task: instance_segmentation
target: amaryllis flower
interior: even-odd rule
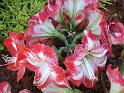
[[[8,82],[4,81],[2,82],[0,82],[0,93],[11,93],[11,86]]]
[[[28,47],[30,44],[31,44],[39,42],[44,42],[44,38],[48,38],[55,35],[52,33],[55,33],[55,29],[51,21],[53,20],[49,19],[50,18],[56,17],[55,16],[58,12],[60,8],[60,4],[59,4],[58,0],[52,0],[52,2],[49,0],[48,4],[46,4],[46,6],[38,13],[33,16],[29,21],[29,25],[26,30],[24,36],[25,34],[25,38],[27,42]]]
[[[25,60],[22,59],[21,61],[22,64],[16,65],[18,64],[16,63],[20,60],[21,56],[20,53],[23,49],[25,47],[24,43],[24,39],[22,34],[21,33],[19,34],[13,33],[15,32],[10,32],[10,36],[4,41],[4,45],[5,45],[12,56],[12,57],[5,56],[3,55],[4,60],[8,63],[4,65],[7,65],[7,68],[12,71],[17,71],[18,69],[17,80],[18,82],[23,76],[25,72],[25,67],[22,65],[24,62],[25,64]]]
[[[34,24],[31,24],[26,30],[24,34],[25,36],[25,40],[26,38],[27,44],[28,46],[34,43],[40,42],[44,42],[44,39],[49,38],[55,35],[54,33],[58,33],[57,32],[54,27],[52,23],[51,24],[51,20],[46,20],[46,21],[42,23],[38,22]],[[32,21],[34,21],[33,19]]]
[[[114,21],[110,23],[109,26],[109,32],[111,40],[111,43],[114,44],[123,44],[124,42],[124,25],[121,23],[117,21]]]
[[[6,64],[3,64],[7,66],[7,70],[8,69],[12,71],[18,71],[17,76],[17,80],[18,82],[21,78],[22,79],[23,76],[25,72],[25,67],[29,68],[30,70],[35,71],[36,68],[34,67],[29,63],[25,60],[25,56],[23,56],[23,52],[26,47],[24,43],[24,38],[22,34],[21,33],[19,34],[13,33],[15,32],[10,32],[10,36],[4,41],[4,45],[5,45],[12,56],[13,57],[10,57],[3,55],[3,59],[5,60]]]
[[[91,4],[95,6],[96,8],[98,0],[62,0],[62,6],[60,10],[60,11],[57,16],[55,16],[54,20],[58,21],[61,25],[72,30],[76,28],[76,27],[80,27],[81,25],[81,27],[88,24],[86,23],[88,22],[85,22],[87,19],[85,11],[84,12],[85,7],[91,5]]]
[[[101,34],[104,26],[104,31],[107,26],[105,22],[107,21],[103,19],[105,19],[105,15],[95,6],[93,5],[95,4],[90,4],[89,6],[85,7],[85,9],[84,10],[88,19],[88,24],[86,28],[86,30],[91,29],[93,33],[94,34],[100,36],[101,36]]]
[[[79,86],[82,81],[85,86],[90,88],[94,86],[95,83],[98,79],[98,67],[104,67],[106,63],[107,56],[106,53],[107,55],[107,50],[106,45],[100,43],[100,42],[97,36],[93,34],[92,34],[91,30],[86,31],[85,29],[84,34],[84,36],[82,40],[82,44],[77,45],[74,52],[74,55],[66,57],[64,64],[65,64],[67,69],[67,73],[69,80],[70,80],[78,86]]]
[[[110,92],[108,93],[124,93],[124,78],[119,71],[118,68],[116,68],[112,69],[112,65],[110,65],[107,67],[107,71],[106,72],[111,84]]]
[[[28,62],[29,63],[33,66],[31,67],[35,67],[37,68],[35,72],[34,82],[33,82],[37,87],[41,89],[45,87],[50,84],[55,84],[56,86],[63,87],[69,87],[69,85],[65,78],[64,73],[61,67],[58,66],[58,61],[55,53],[53,49],[50,47],[46,45],[42,44],[34,44],[31,49],[27,48],[23,51],[23,56],[25,56],[25,57]]]

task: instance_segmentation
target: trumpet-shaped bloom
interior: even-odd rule
[[[55,29],[52,23],[51,24],[51,20],[46,20],[46,21],[42,23],[38,22],[35,24],[31,24],[26,30],[24,34],[25,34],[25,38],[27,42],[28,47],[29,46],[34,43],[39,43],[37,42],[41,43],[39,42],[44,42],[44,39],[49,38],[53,36],[54,36],[55,30]],[[32,21],[34,21],[33,19]]]
[[[111,35],[110,39],[111,37],[111,43],[114,44],[123,44],[124,42],[124,25],[121,23],[117,21],[114,21],[110,23],[109,26],[109,34]]]
[[[37,87],[41,89],[45,87],[50,84],[54,84],[60,87],[69,87],[69,85],[65,78],[63,70],[62,71],[61,67],[58,66],[58,61],[55,53],[52,48],[46,45],[42,44],[34,44],[33,46],[32,44],[32,49],[30,49],[28,48],[23,51],[23,55],[27,58],[26,59],[32,66],[37,68],[35,72],[34,83]]]
[[[56,15],[54,19],[60,23],[61,24],[65,26],[65,23],[71,30],[73,29],[80,26],[83,27],[85,25],[86,25],[87,22],[85,22],[87,18],[85,11],[86,12],[85,10],[84,12],[85,7],[90,6],[88,5],[92,5],[96,7],[97,5],[98,0],[62,0],[62,6],[57,16]]]
[[[106,72],[111,84],[110,92],[108,93],[123,93],[124,91],[124,78],[119,71],[118,68],[116,68],[112,69],[112,65],[110,65],[107,67],[107,71]]]
[[[25,67],[29,68],[30,70],[35,71],[36,69],[36,67],[31,65],[32,64],[28,63],[26,59],[24,58],[27,58],[23,55],[23,51],[27,48],[26,47],[24,43],[24,39],[22,34],[17,34],[13,32],[11,32],[9,37],[4,41],[4,45],[5,45],[12,56],[13,57],[10,57],[3,55],[4,60],[8,63],[4,65],[7,65],[7,69],[11,70],[12,71],[18,71],[17,76],[17,81],[18,81],[23,78],[25,71]]]
[[[12,56],[12,57],[3,56],[3,57],[7,63],[7,68],[12,71],[14,71],[18,70],[17,79],[18,82],[23,76],[25,72],[25,66],[23,66],[25,62],[26,61],[22,59],[22,60],[19,59],[21,58],[20,52],[23,50],[24,46],[25,48],[24,43],[24,39],[22,34],[17,34],[13,32],[11,32],[9,37],[4,41],[4,45],[8,48],[8,50]],[[17,65],[17,63],[20,61],[22,62],[19,62],[22,64]]]
[[[77,45],[74,52],[74,55],[66,57],[65,62],[64,62],[67,68],[67,74],[69,79],[78,86],[79,86],[82,81],[85,86],[90,88],[93,87],[98,78],[98,67],[104,67],[106,63],[107,56],[106,53],[107,55],[107,50],[108,50],[105,46],[104,44],[101,44],[97,36],[93,34],[92,34],[91,30],[86,31],[85,29],[84,34],[84,39],[83,37],[82,42],[84,44],[81,44]]]
[[[48,38],[54,35],[54,33],[53,35],[55,29],[51,21],[53,20],[49,19],[55,17],[55,16],[58,12],[60,8],[60,5],[58,1],[56,0],[52,0],[52,3],[50,0],[49,3],[43,8],[45,9],[43,9],[38,13],[33,16],[29,21],[29,25],[26,30],[24,36],[25,34],[25,38],[27,42],[26,42],[28,46],[29,46],[34,43],[40,42],[44,42],[44,39],[42,38]]]

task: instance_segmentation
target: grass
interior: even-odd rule
[[[46,2],[48,0],[1,0],[0,3],[0,51],[4,50],[3,42],[8,35],[8,33],[12,31],[15,32],[23,32],[27,26],[28,25],[28,21],[32,15],[33,15],[42,9],[42,8]]]

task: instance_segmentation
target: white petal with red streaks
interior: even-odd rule
[[[36,72],[36,74],[40,74],[41,76],[41,77],[37,79],[37,76],[36,79],[33,83],[38,86],[39,85],[43,85],[46,81],[50,75],[50,70],[47,64],[48,63],[43,63],[40,67]]]

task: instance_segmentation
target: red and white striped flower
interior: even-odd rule
[[[58,0],[52,0],[52,2],[48,1],[50,2],[39,12],[32,17],[29,21],[29,25],[26,30],[24,34],[25,36],[25,38],[27,42],[26,42],[28,46],[29,46],[34,43],[41,42],[45,42],[44,39],[44,38],[48,38],[54,35],[53,32],[54,34],[55,29],[53,23],[52,25],[52,21],[53,20],[49,19],[55,17],[58,12],[59,12],[60,8],[60,2],[59,4]]]
[[[8,69],[12,71],[17,71],[18,69],[17,80],[18,82],[23,76],[25,72],[25,66],[24,65],[26,62],[23,58],[20,53],[23,49],[25,47],[24,43],[24,39],[22,34],[21,33],[19,34],[13,33],[15,32],[10,32],[10,36],[4,41],[4,45],[5,45],[12,56],[12,57],[5,56],[3,55],[4,60],[8,63],[6,64]]]
[[[111,43],[114,44],[123,44],[124,42],[124,25],[121,23],[117,21],[114,21],[110,23],[109,26],[109,33],[111,36],[110,35],[111,41]]]
[[[26,56],[23,55],[25,50],[27,49],[24,43],[24,38],[22,34],[20,33],[21,34],[17,34],[13,32],[11,32],[8,38],[4,41],[4,45],[5,45],[12,56],[13,57],[10,57],[3,55],[3,59],[5,60],[6,64],[3,65],[6,65],[8,70],[14,71],[18,71],[17,76],[17,81],[18,81],[23,78],[25,71],[26,67],[33,71],[37,70],[36,69],[36,67],[32,65],[26,60]]]
[[[118,68],[114,68],[113,70],[112,65],[110,65],[107,67],[107,71],[106,72],[111,84],[110,92],[108,93],[123,93],[124,91],[124,78],[119,71]]]
[[[90,88],[94,86],[95,83],[98,79],[98,67],[104,67],[106,63],[107,58],[107,54],[106,56],[108,49],[107,50],[106,45],[100,43],[100,42],[97,36],[93,34],[92,34],[91,30],[86,31],[85,29],[84,34],[84,36],[82,40],[82,44],[77,45],[74,52],[74,55],[66,57],[65,62],[64,62],[66,66],[67,70],[67,74],[69,79],[70,80],[78,86],[81,84],[81,81],[85,86]]]
[[[34,81],[33,83],[39,88],[41,89],[45,87],[50,84],[55,84],[56,86],[63,87],[69,87],[69,85],[65,78],[64,72],[63,72],[62,68],[58,66],[58,61],[55,53],[53,49],[50,47],[46,45],[42,44],[34,44],[31,49],[27,48],[23,51],[23,57],[24,55],[26,60],[28,60],[26,61],[32,65],[31,69],[32,67],[36,67]]]

